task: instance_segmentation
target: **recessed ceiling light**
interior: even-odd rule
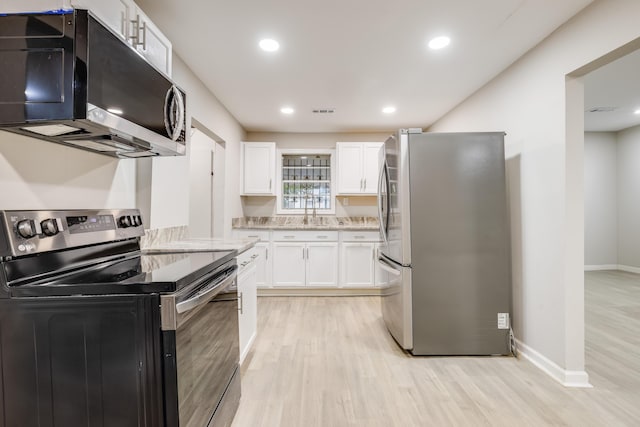
[[[396,111],[396,107],[392,106],[387,106],[382,109],[382,112],[386,114],[391,114],[395,112]]]
[[[638,109],[634,111],[634,114],[639,115],[640,115],[640,109]]]
[[[430,49],[436,50],[441,49],[449,45],[450,43],[450,38],[445,36],[438,36],[440,37],[436,37],[429,41],[428,45]]]
[[[284,114],[292,114],[294,113],[294,109],[290,107],[284,107],[279,111]]]
[[[259,47],[263,50],[269,52],[273,52],[278,50],[279,48],[279,44],[276,40],[270,39],[264,39],[259,42]]]

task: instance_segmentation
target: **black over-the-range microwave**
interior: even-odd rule
[[[186,151],[186,95],[168,77],[146,61],[140,53],[101,23],[89,11],[76,9],[49,13],[11,14],[0,16],[0,129],[121,158],[183,155]]]

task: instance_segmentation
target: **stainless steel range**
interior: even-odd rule
[[[197,427],[230,425],[238,405],[240,393],[236,276],[236,251],[205,253],[146,255],[140,253],[139,238],[144,232],[138,210],[83,210],[79,211],[0,211],[0,427],[63,426],[164,426]]]

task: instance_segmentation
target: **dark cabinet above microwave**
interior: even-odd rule
[[[186,94],[163,74],[157,70],[129,45],[103,25],[86,10],[73,10],[54,14],[17,14],[0,16],[0,119],[0,129],[121,158],[185,155],[186,150]]]

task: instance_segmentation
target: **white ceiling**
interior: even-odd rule
[[[333,0],[315,1],[293,0],[254,1],[193,0],[180,2],[173,0],[136,0],[150,17],[173,42],[174,50],[248,131],[327,132],[386,131],[401,127],[427,127],[483,85],[593,0]],[[431,51],[425,46],[429,38],[444,34],[452,38],[451,46],[439,51]],[[258,49],[258,41],[266,37],[277,39],[281,47],[277,53],[267,53]],[[312,108],[336,108],[333,114],[312,114]],[[387,105],[397,106],[396,114],[383,115],[380,110]],[[296,109],[292,116],[283,116],[279,110],[286,105]]]
[[[585,131],[617,131],[640,124],[640,114],[634,114],[635,110],[640,110],[640,51],[636,51],[621,58],[590,73],[584,77],[585,99]],[[594,108],[602,111],[591,112]]]

